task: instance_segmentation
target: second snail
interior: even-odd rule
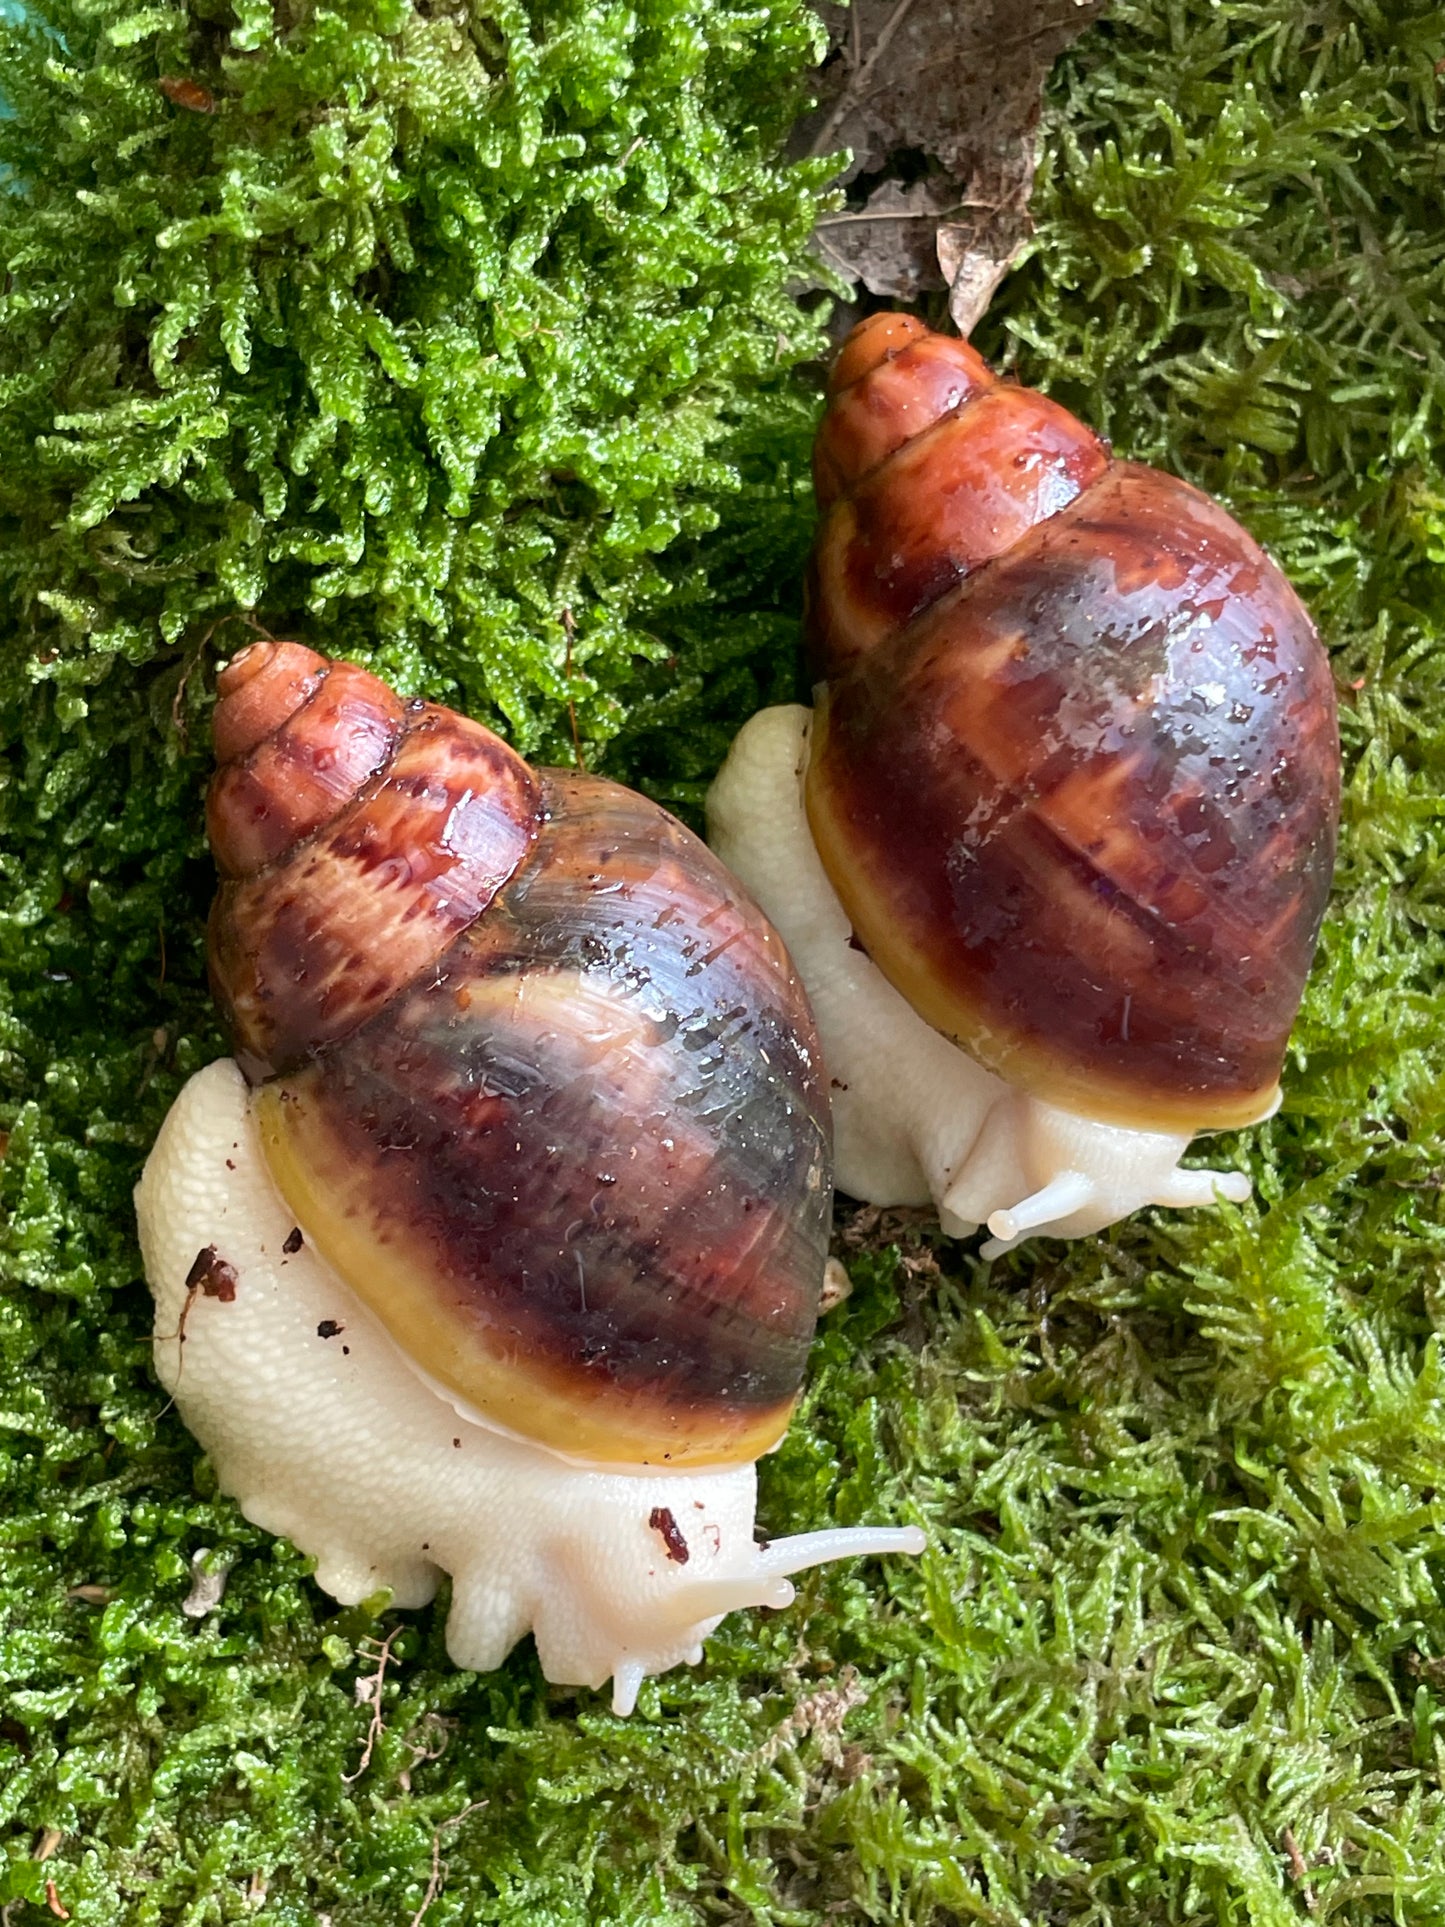
[[[987,1223],[991,1257],[1033,1233],[1084,1236],[1149,1203],[1180,1207],[1249,1197],[1242,1173],[1180,1168],[1194,1134],[1260,1122],[1276,1108],[1285,1049],[1319,934],[1333,868],[1340,786],[1334,681],[1307,612],[1277,566],[1217,503],[1166,473],[1116,459],[1088,428],[1048,398],[997,378],[971,347],[898,313],[860,322],[837,357],[814,458],[819,514],[805,625],[816,704],[764,710],[741,733],[708,799],[709,839],[782,931],[812,999],[832,1088],[839,1189],[874,1204],[936,1204],[945,1229],[962,1236]]]

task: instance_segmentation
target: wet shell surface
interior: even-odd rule
[[[879,316],[856,331],[836,370],[818,458],[827,507],[815,552],[808,632],[821,685],[807,781],[808,814],[824,865],[866,951],[918,1011],[1001,1075],[1045,1099],[1143,1129],[1218,1129],[1252,1122],[1269,1109],[1328,896],[1338,811],[1339,755],[1332,676],[1308,615],[1276,565],[1219,506],[1174,476],[1113,459],[1086,428],[1045,398],[996,380],[972,350],[900,316]]]
[[[1077,1236],[1147,1202],[1196,1203],[1248,1194],[1239,1175],[1174,1169],[1192,1134],[1258,1121],[1278,1105],[1281,1062],[1318,935],[1332,870],[1340,785],[1333,680],[1308,616],[1276,565],[1218,505],[1174,477],[1121,461],[1057,403],[998,380],[972,348],[903,315],[862,322],[839,355],[814,457],[821,522],[810,568],[806,637],[817,681],[815,708],[749,724],[709,799],[709,838],[783,931],[810,989],[833,1082],[841,1188],[876,1203],[936,1201],[953,1229],[988,1221],[998,1250],[1033,1228]],[[930,1039],[935,1075],[893,1090],[862,1067],[876,1050],[898,1062],[905,1009]],[[818,899],[816,863],[827,886],[827,915],[799,908]],[[794,836],[800,785],[807,845]]]
[[[822,1289],[831,1198],[828,1111],[807,1004],[781,939],[707,848],[648,800],[593,776],[533,770],[487,729],[436,705],[404,702],[367,672],[286,642],[256,646],[221,675],[208,829],[223,879],[210,922],[210,973],[237,1055],[192,1079],[168,1118],[136,1195],[163,1377],[246,1513],[316,1555],[320,1582],[346,1600],[389,1586],[404,1604],[429,1597],[441,1569],[454,1575],[450,1645],[461,1664],[492,1665],[531,1627],[549,1679],[591,1685],[613,1675],[615,1704],[627,1711],[644,1675],[697,1656],[707,1629],[736,1605],[787,1603],[786,1572],[849,1553],[920,1548],[916,1531],[854,1529],[753,1546],[754,1460],[781,1438],[799,1390]]]
[[[218,775],[210,813],[212,843],[227,873],[211,921],[212,975],[258,1097],[260,1136],[274,1180],[315,1243],[427,1371],[496,1426],[595,1462],[705,1464],[753,1459],[781,1436],[803,1375],[821,1288],[831,1204],[828,1114],[808,1007],[778,935],[700,841],[649,800],[597,777],[532,770],[488,730],[436,705],[403,708],[378,680],[344,663],[322,672],[294,710]],[[310,777],[313,756],[329,774],[339,733],[355,788],[345,797]],[[255,801],[279,793],[287,841]]]

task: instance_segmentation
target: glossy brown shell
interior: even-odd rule
[[[1011,1080],[1067,1107],[1144,1128],[1203,1129],[1247,1123],[1269,1107],[1314,949],[1332,874],[1340,785],[1333,678],[1307,613],[1275,564],[1215,502],[1162,472],[1115,460],[1086,427],[1040,395],[997,381],[971,348],[892,314],[863,322],[843,348],[817,447],[820,527],[810,577],[808,640],[821,686],[806,792],[810,819],[824,863],[866,950],[925,1018]]]
[[[235,664],[217,718],[217,738],[236,751],[213,784],[210,827],[223,870],[251,865],[277,819],[303,825],[296,838],[222,886],[210,927],[214,980],[250,1078],[270,1169],[307,1235],[377,1313],[419,1367],[491,1423],[587,1462],[699,1464],[752,1460],[781,1436],[802,1378],[821,1288],[831,1196],[826,1100],[807,1006],[780,938],[703,845],[657,805],[601,778],[531,770],[490,732],[436,705],[403,704],[363,671],[297,655]],[[226,706],[263,673],[276,684],[278,718],[266,732]],[[327,684],[340,676],[354,726],[339,743]],[[341,761],[355,775],[353,794],[338,805],[319,777]]]

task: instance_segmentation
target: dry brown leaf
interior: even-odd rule
[[[939,224],[935,238],[936,259],[949,290],[949,314],[961,336],[967,336],[987,307],[996,288],[1023,251],[1025,236],[1021,231],[1006,253],[999,252],[1004,236],[987,236],[981,241],[974,227],[966,222],[949,221]]]
[[[927,291],[950,290],[950,314],[962,334],[968,333],[1027,238],[1043,82],[1059,53],[1103,11],[1104,0],[855,0],[853,7],[819,6],[831,32],[832,50],[820,73],[820,106],[798,127],[793,151],[820,155],[848,146],[853,160],[842,178],[850,193],[848,206],[819,224],[818,251],[836,271],[878,296],[912,302]]]
[[[922,292],[943,287],[935,241],[939,225],[955,197],[944,180],[925,179],[906,187],[890,178],[873,192],[863,207],[822,217],[815,240],[823,259],[848,279],[860,280],[873,294],[915,301]]]

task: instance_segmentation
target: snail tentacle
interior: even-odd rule
[[[776,1540],[760,1551],[759,1570],[772,1574],[793,1574],[847,1557],[901,1554],[918,1555],[925,1549],[926,1539],[921,1527],[836,1527]]]
[[[988,1228],[1000,1248],[1011,1246],[1029,1232],[1066,1219],[1095,1201],[1097,1186],[1087,1175],[1077,1170],[1066,1170],[1055,1175],[1041,1188],[1012,1208],[992,1212],[987,1219]]]

